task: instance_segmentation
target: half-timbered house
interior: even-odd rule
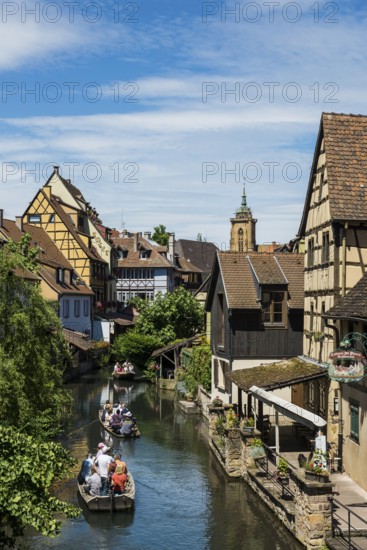
[[[299,235],[305,238],[305,269],[304,354],[324,365],[330,364],[330,354],[337,347],[339,338],[356,329],[364,333],[366,312],[361,311],[365,303],[359,281],[365,276],[367,263],[367,116],[323,113],[321,119]],[[367,457],[367,448],[362,449],[362,440],[357,433],[362,428],[367,406],[367,395],[364,381],[350,385],[333,381],[327,386],[314,382],[306,384],[303,398],[305,407],[317,412],[323,402],[328,401],[328,439],[336,444],[339,458],[350,475],[367,488],[367,476],[356,473],[361,469],[356,465]]]

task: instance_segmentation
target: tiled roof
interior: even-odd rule
[[[51,274],[46,268],[42,267],[39,274],[50,287],[57,292],[62,295],[80,295],[93,296],[94,292],[88,286],[84,284],[78,285],[74,284],[62,283],[57,282],[56,277],[56,270]]]
[[[24,232],[29,233],[32,239],[32,245],[36,245],[41,248],[39,258],[42,263],[55,267],[59,267],[67,269],[73,270],[72,266],[44,229],[38,226],[27,224],[23,224],[23,228]]]
[[[93,348],[93,342],[87,337],[83,333],[75,332],[65,328],[63,328],[64,337],[67,342],[82,350],[86,351]]]
[[[321,119],[319,130],[302,218],[298,235],[303,236],[305,232],[307,217],[313,190],[313,176],[317,168],[317,161],[322,139],[324,138],[324,143],[327,173],[327,181],[329,192],[330,215],[332,220],[348,221],[359,220],[364,222],[367,218],[367,116],[347,114],[323,113]]]
[[[184,239],[180,239],[175,242],[175,252],[180,258],[184,258],[185,260],[190,262],[189,266],[192,265],[196,267],[200,271],[204,273],[204,277],[210,274],[212,269],[217,249],[214,243],[202,241],[197,241]]]
[[[261,253],[259,254],[251,254],[251,258],[249,255],[249,261],[250,261],[256,275],[256,277],[260,284],[265,285],[287,285],[287,280],[279,265],[276,261],[274,263],[274,255],[266,253]]]
[[[360,116],[329,113],[323,113],[322,118],[325,146],[327,172],[330,200],[330,211],[332,219],[351,220],[367,220],[367,116]]]
[[[128,252],[127,257],[118,260],[118,267],[160,267],[164,268],[173,267],[173,264],[166,258],[159,253],[155,246],[151,245],[148,240],[142,237],[139,237],[138,242],[138,250],[135,250],[135,237],[112,237],[114,247],[119,248]],[[150,251],[150,258],[140,258],[140,249]]]
[[[347,295],[340,299],[340,302],[326,313],[327,316],[333,318],[345,318],[350,319],[354,318],[363,319],[367,319],[367,274],[365,274],[353,288],[349,292]]]
[[[76,228],[67,214],[63,209],[56,198],[52,195],[50,200],[48,199],[46,194],[42,191],[44,196],[50,203],[54,209],[57,214],[70,232],[81,248],[90,259],[102,262],[107,263],[98,253],[95,249],[91,250],[83,241],[78,232]]]
[[[187,260],[183,257],[178,257],[177,260],[178,267],[184,272],[198,273],[202,273],[202,270],[197,267],[188,260]]]
[[[35,281],[40,281],[40,277],[36,274],[25,268],[21,267],[15,267],[17,268],[13,269],[13,273],[18,277],[26,280]]]
[[[226,377],[233,381],[240,389],[247,392],[253,385],[269,390],[286,387],[306,381],[326,376],[326,371],[319,366],[305,361],[297,357],[291,359],[269,364],[256,366],[251,368],[239,369],[227,374]]]
[[[229,308],[240,309],[260,309],[254,278],[262,285],[287,285],[289,307],[294,309],[303,308],[304,293],[303,254],[274,254],[260,253],[218,252],[218,258],[226,293]]]

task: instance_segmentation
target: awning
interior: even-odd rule
[[[290,402],[276,396],[254,385],[249,390],[253,396],[268,405],[273,406],[275,410],[297,422],[298,422],[312,429],[324,427],[327,423],[326,421],[319,416]]]
[[[278,389],[320,378],[327,376],[327,369],[317,364],[302,359],[298,357],[295,357],[290,359],[243,369],[239,369],[226,374],[226,378],[228,378],[242,390],[248,392],[251,386],[255,385],[264,389],[269,390]]]

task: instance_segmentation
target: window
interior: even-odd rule
[[[218,294],[217,297],[217,342],[218,346],[224,346],[224,303],[223,294]]]
[[[55,222],[55,214],[51,214],[49,218],[49,223],[51,223]]]
[[[262,319],[263,323],[271,324],[275,324],[284,323],[284,292],[270,292],[266,291],[262,293]]]
[[[314,242],[314,238],[310,238],[308,241],[307,256],[307,267],[313,267],[314,265],[314,250],[315,246]]]
[[[350,400],[350,438],[354,441],[358,443],[359,441],[359,403],[353,400]]]
[[[322,263],[330,262],[329,261],[329,232],[324,232],[322,235]]]
[[[64,270],[62,268],[58,268],[57,271],[57,282],[63,284],[64,282]]]
[[[310,324],[309,328],[310,332],[313,332],[314,322],[314,304],[312,303],[310,307]]]
[[[75,317],[79,317],[80,315],[80,300],[78,299],[76,299],[74,303],[74,315]]]
[[[318,201],[320,202],[322,198],[322,194],[324,182],[324,171],[320,176],[319,193]]]
[[[41,218],[40,214],[30,214],[32,215],[28,215],[28,223],[32,224],[33,223],[41,223]]]
[[[321,415],[321,416],[325,416],[326,412],[326,389],[325,384],[321,383],[320,386],[320,392],[319,411]]]
[[[308,402],[309,406],[313,407],[314,406],[315,394],[315,389],[314,382],[310,382],[308,386]]]
[[[238,231],[238,248],[239,252],[243,252],[243,230],[241,227]]]
[[[64,300],[63,305],[63,316],[64,318],[68,318],[69,316],[69,300]]]
[[[322,317],[321,318],[321,332],[324,332],[325,328],[325,318],[322,316],[325,315],[325,310],[326,310],[325,306],[325,302],[322,302],[321,309],[321,313]]]
[[[84,303],[84,307],[83,305],[84,311],[84,315],[85,317],[89,316],[89,300],[85,300]]]
[[[218,359],[215,358],[213,362],[213,370],[214,386],[216,387],[218,386],[219,374],[218,369]]]

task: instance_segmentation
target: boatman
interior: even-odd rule
[[[109,453],[110,448],[106,446],[102,450],[102,454],[96,458],[96,463],[98,467],[101,480],[101,496],[107,496],[109,488],[109,484],[108,471],[109,465],[113,460]]]

